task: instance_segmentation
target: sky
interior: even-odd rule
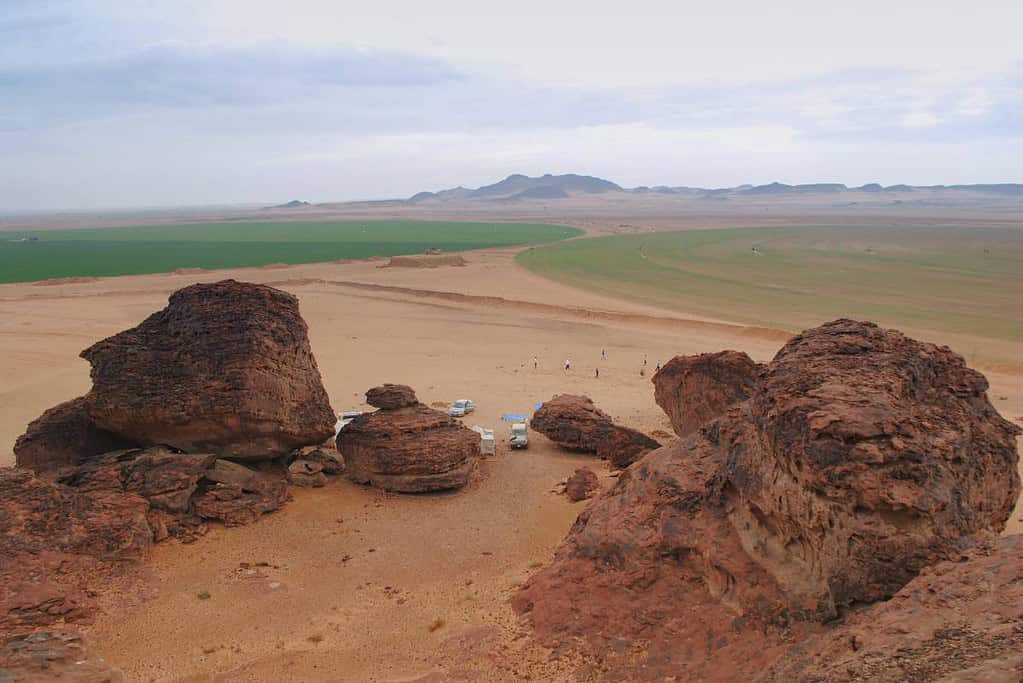
[[[745,183],[812,182],[942,184],[1023,181],[1023,3],[1018,0],[867,0],[840,4],[806,0],[701,2],[648,0],[641,3],[520,0],[494,8],[477,0],[338,2],[334,0],[0,0],[0,211],[47,210],[390,198],[460,185],[476,187],[515,173],[585,173],[625,185],[733,186]]]

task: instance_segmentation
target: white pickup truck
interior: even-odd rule
[[[448,415],[455,417],[462,417],[476,410],[474,401],[467,399],[461,399],[453,402],[448,411]]]

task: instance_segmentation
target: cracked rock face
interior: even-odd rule
[[[480,436],[446,414],[417,403],[396,408],[385,408],[359,416],[341,430],[336,441],[337,449],[344,460],[346,475],[354,481],[393,491],[410,493],[463,488],[478,465]]]
[[[306,325],[293,295],[267,286],[228,280],[216,283],[191,285],[172,294],[167,307],[147,318],[138,326],[97,343],[81,353],[92,366],[93,389],[84,398],[85,412],[97,427],[137,446],[168,444],[185,452],[203,452],[240,460],[268,459],[291,452],[294,448],[324,443],[333,433],[334,416],[309,344]]]
[[[784,649],[785,640],[805,626],[829,620],[845,605],[883,600],[897,593],[926,566],[955,557],[1004,525],[1020,492],[1014,427],[998,415],[986,397],[987,381],[953,352],[868,323],[838,320],[794,337],[763,370],[748,397],[681,441],[649,453],[587,507],[558,551],[553,564],[533,577],[513,602],[519,611],[529,613],[540,638],[552,644],[576,636],[597,648],[610,647],[613,639],[642,640],[652,653],[691,643],[691,658],[677,657],[658,671],[664,675],[752,677]],[[716,646],[699,649],[711,633]]]

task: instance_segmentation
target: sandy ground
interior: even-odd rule
[[[506,602],[516,586],[548,559],[584,504],[570,504],[553,490],[576,466],[591,465],[607,486],[613,481],[603,462],[559,452],[536,433],[527,452],[509,452],[501,412],[524,412],[557,392],[583,392],[623,423],[651,432],[671,432],[668,421],[655,404],[649,377],[655,363],[677,354],[739,348],[759,360],[770,359],[785,335],[621,302],[552,283],[516,267],[510,249],[467,253],[468,267],[380,268],[381,262],[307,265],[181,275],[149,275],[45,286],[22,284],[0,286],[0,465],[13,462],[10,448],[27,423],[47,408],[88,390],[88,365],[76,355],[92,342],[131,326],[166,304],[167,294],[190,283],[231,277],[274,284],[298,295],[324,381],[336,411],[360,408],[366,388],[388,381],[412,384],[426,404],[474,397],[479,409],[466,422],[494,427],[502,437],[497,456],[482,462],[478,478],[464,491],[446,495],[395,496],[337,480],[321,490],[297,490],[286,509],[241,529],[215,529],[197,543],[157,545],[147,563],[148,587],[144,594],[105,595],[105,612],[89,631],[96,650],[125,671],[132,681],[253,681],[286,680],[376,681],[517,680],[516,672],[544,680],[566,680],[578,663],[555,660],[529,644]],[[1008,418],[1023,422],[1023,376],[986,369],[995,406]],[[1016,508],[1008,531],[1023,532],[1023,510]],[[649,364],[646,378],[638,374],[645,355]],[[573,371],[561,367],[571,357]]]

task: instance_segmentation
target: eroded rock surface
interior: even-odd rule
[[[839,320],[796,336],[768,364],[750,396],[681,441],[648,454],[582,512],[551,566],[534,576],[512,604],[529,616],[541,640],[556,648],[579,638],[625,676],[642,679],[664,676],[717,680],[752,679],[789,646],[836,615],[843,606],[886,599],[898,592],[926,566],[955,557],[1002,528],[1020,492],[1014,426],[1000,417],[986,398],[987,381],[947,348],[922,343],[868,323]],[[642,662],[628,654],[633,647],[648,653]]]
[[[226,280],[218,283],[193,285],[171,294],[168,306],[134,328],[94,344],[80,354],[92,364],[93,387],[84,400],[86,412],[98,427],[138,445],[168,444],[187,452],[213,453],[235,459],[267,459],[288,453],[297,447],[320,444],[331,436],[335,419],[310,348],[306,326],[293,295],[267,286]]]
[[[462,488],[478,465],[480,436],[445,413],[417,404],[392,409],[382,409],[359,416],[341,430],[336,441],[337,449],[343,458],[347,476],[354,481],[397,492],[422,492]],[[367,396],[377,391],[372,389]]]
[[[600,458],[609,460],[612,466],[620,468],[626,467],[646,453],[658,447],[659,443],[642,433],[614,423],[611,417],[596,407],[592,400],[584,396],[561,394],[544,403],[531,419],[530,426],[563,448],[596,454]]]
[[[990,683],[1014,683],[1023,679],[1023,534],[994,539],[971,552],[969,557],[937,564],[925,569],[889,600],[851,614],[839,627],[790,649],[759,679],[760,683],[827,683],[927,681]]]
[[[137,445],[98,427],[85,411],[85,398],[81,397],[52,407],[28,425],[26,432],[17,439],[14,448],[16,466],[30,468],[39,473],[51,472],[63,467],[77,465],[89,458],[107,452]]]
[[[746,354],[738,351],[724,351],[697,355],[675,357],[662,367],[652,379],[655,387],[655,400],[668,416],[677,435],[685,437],[707,422],[721,416],[731,405],[748,399],[752,394],[763,366],[756,363]]]
[[[89,593],[106,576],[130,570],[134,560],[141,560],[148,546],[172,536],[189,539],[205,532],[207,521],[218,521],[230,526],[248,523],[282,506],[289,495],[283,475],[262,475],[236,464],[217,460],[213,454],[183,454],[165,447],[116,451],[97,456],[77,467],[63,468],[56,481],[45,480],[27,469],[0,469],[0,598],[0,635],[59,622],[72,623],[90,620],[95,608]]]

